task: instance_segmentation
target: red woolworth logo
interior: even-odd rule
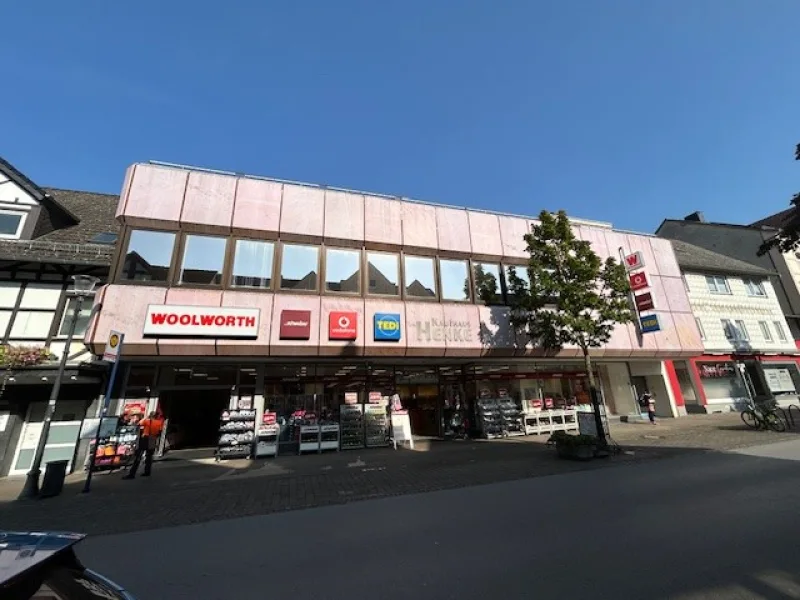
[[[165,337],[172,336],[195,337],[223,337],[254,338],[258,336],[260,310],[253,308],[153,305],[149,305],[146,313],[143,335]]]

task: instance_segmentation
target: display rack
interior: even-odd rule
[[[320,450],[325,451],[334,450],[338,451],[340,447],[340,425],[337,423],[327,423],[320,426]]]
[[[364,435],[364,421],[363,408],[361,404],[345,404],[340,406],[340,446],[342,450],[364,448],[365,444]]]
[[[320,449],[320,425],[303,425],[300,427],[299,440],[299,453],[308,452],[318,452]]]
[[[258,458],[272,456],[277,456],[278,450],[278,442],[280,427],[275,423],[269,424],[262,424],[257,428],[256,435],[256,441],[255,456]]]
[[[515,402],[508,400],[500,400],[498,403],[498,410],[502,418],[503,435],[508,436],[521,436],[525,435],[524,414],[520,409]]]
[[[482,398],[477,401],[478,411],[478,419],[482,435],[487,439],[495,439],[503,436],[504,426],[504,420],[497,400],[493,398]]]
[[[217,446],[216,461],[227,459],[240,458],[246,458],[251,455],[255,436],[255,429],[256,411],[252,409],[225,409],[221,414],[219,431],[220,435]]]
[[[536,411],[524,414],[524,431],[526,435],[536,435],[553,433],[557,431],[578,431],[577,409],[572,408],[570,409],[556,409]]]
[[[113,433],[106,435],[101,435],[96,450],[94,446],[94,440],[90,441],[89,452],[95,452],[94,471],[125,468],[131,464],[135,455],[139,437],[139,425],[122,425],[117,427]]]
[[[390,444],[389,426],[387,415],[386,407],[378,404],[370,404],[365,406],[365,412],[364,416],[365,424],[365,444],[368,448],[387,446]]]

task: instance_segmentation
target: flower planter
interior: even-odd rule
[[[566,459],[586,461],[591,460],[594,456],[594,447],[589,445],[570,445],[562,443],[557,443],[556,445],[557,457]]]

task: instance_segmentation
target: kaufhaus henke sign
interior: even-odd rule
[[[415,331],[416,342],[469,342],[477,339],[477,334],[470,325],[469,321],[462,321],[450,319],[437,319],[434,318],[425,320],[412,322],[410,323]]]

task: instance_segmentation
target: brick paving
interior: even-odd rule
[[[743,428],[737,414],[688,417],[662,421],[657,425],[612,423],[612,436],[626,451],[612,458],[582,463],[558,460],[545,444],[546,436],[519,438],[486,442],[435,442],[421,446],[418,451],[385,449],[301,456],[282,456],[275,460],[212,462],[165,461],[155,465],[152,477],[123,482],[118,474],[95,476],[90,494],[81,494],[84,474],[71,475],[61,497],[32,501],[15,501],[21,480],[0,480],[0,522],[4,529],[49,529],[74,530],[96,535],[125,532],[277,512],[376,498],[447,489],[592,469],[612,468],[635,462],[698,452],[727,450],[797,438],[798,433],[755,432]]]

